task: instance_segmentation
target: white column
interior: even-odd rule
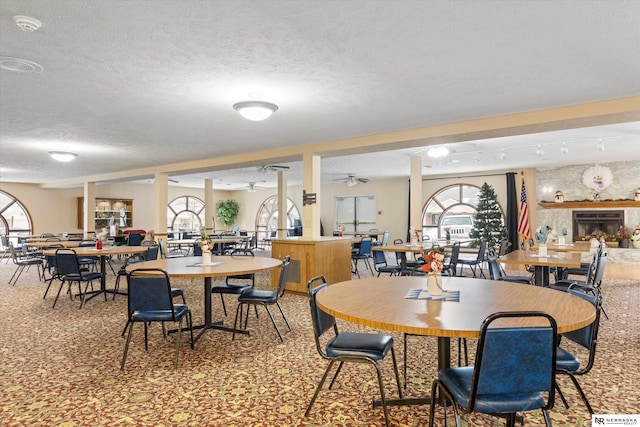
[[[213,232],[213,220],[215,209],[213,198],[213,179],[205,179],[204,193],[205,213],[205,223],[203,224],[210,234]]]
[[[409,225],[413,227],[413,229],[422,233],[422,223],[421,218],[422,210],[422,158],[419,156],[411,156],[411,163],[410,186],[410,221]]]
[[[302,213],[303,236],[309,236],[315,240],[321,237],[320,221],[321,217],[321,198],[320,194],[321,190],[321,156],[313,153],[305,153],[303,156],[303,188],[307,194],[312,193],[316,193],[316,203],[303,206]]]
[[[91,238],[91,232],[95,233],[95,212],[96,208],[95,193],[95,182],[85,182],[83,192],[84,213],[83,222],[83,235],[85,240]]]
[[[282,238],[287,237],[287,225],[286,221],[287,215],[287,177],[285,171],[280,170],[277,172],[278,176],[278,232],[277,237]]]
[[[155,181],[154,186],[155,205],[154,214],[154,231],[157,233],[166,233],[168,228],[167,219],[168,193],[168,174],[159,172],[154,174]]]

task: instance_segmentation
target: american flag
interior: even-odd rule
[[[522,185],[520,203],[520,209],[518,227],[518,233],[522,236],[524,240],[528,240],[530,233],[530,228],[528,214],[528,209],[526,193],[525,184],[523,180]]]

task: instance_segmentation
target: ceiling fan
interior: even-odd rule
[[[275,165],[267,164],[269,165],[264,165],[260,166],[257,168],[259,172],[263,173],[272,172],[276,172],[280,170],[286,170],[290,169],[289,166],[279,165]]]
[[[345,184],[347,187],[351,187],[356,186],[359,182],[366,183],[370,180],[369,179],[356,177],[354,174],[347,174],[349,175],[345,178],[340,178],[332,180],[334,181],[339,181],[343,180]]]
[[[256,182],[250,182],[249,181],[248,186],[242,188],[246,188],[248,192],[255,192],[258,190],[263,190],[267,189],[264,187],[258,186],[257,187]],[[264,182],[263,180],[262,182]]]

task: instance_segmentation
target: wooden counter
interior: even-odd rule
[[[307,293],[307,281],[318,275],[324,275],[330,284],[351,279],[351,239],[347,237],[323,237],[316,239],[301,237],[294,237],[290,238],[272,238],[272,258],[283,259],[287,254],[292,258],[286,290],[298,293]],[[272,285],[277,286],[278,275],[272,275]]]

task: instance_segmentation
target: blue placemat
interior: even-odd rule
[[[460,302],[460,290],[453,291],[443,290],[442,294],[438,295],[432,295],[425,289],[410,289],[405,296],[405,299],[435,300],[452,301]]]

